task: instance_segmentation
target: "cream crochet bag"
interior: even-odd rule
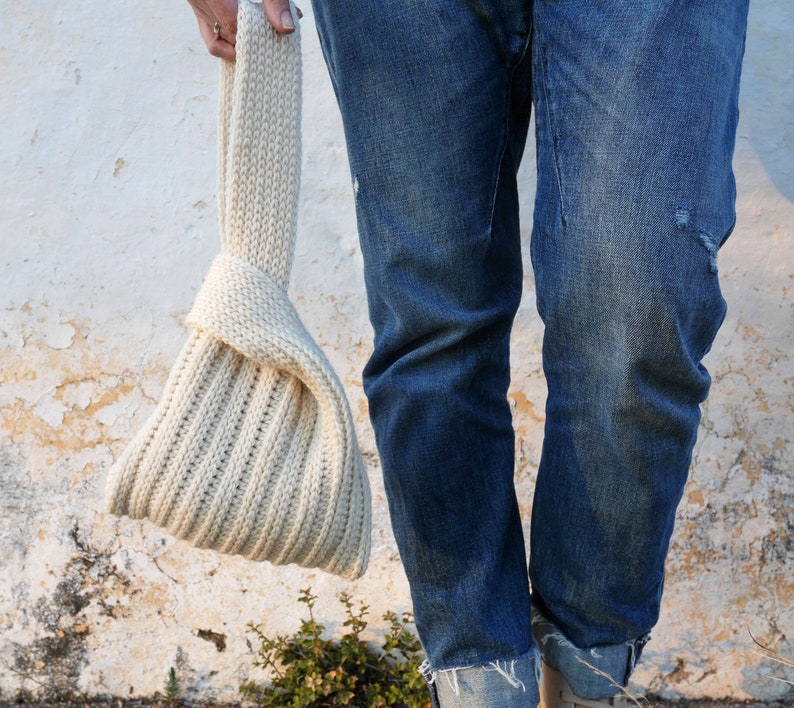
[[[300,46],[298,33],[282,37],[268,26],[259,0],[240,0],[236,64],[221,62],[218,140],[218,201],[222,251],[213,262],[186,322],[193,329],[172,371],[155,412],[110,471],[105,505],[112,514],[148,519],[197,546],[275,563],[316,567],[352,580],[366,569],[370,544],[370,492],[344,390],[326,358],[306,331],[286,294],[295,241],[300,170]]]

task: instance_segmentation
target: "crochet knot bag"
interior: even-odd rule
[[[236,63],[221,62],[218,139],[218,202],[222,252],[214,260],[186,321],[192,331],[172,370],[157,409],[112,468],[106,488],[106,507],[111,513],[150,520],[199,547],[259,560],[319,568],[352,580],[367,568],[370,542],[370,493],[343,387],[322,352],[305,329],[286,294],[294,251],[300,172],[300,46],[298,33],[280,36],[266,22],[260,0],[240,0]]]

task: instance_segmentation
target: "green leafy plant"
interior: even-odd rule
[[[360,708],[380,708],[388,706],[401,706],[405,708],[429,708],[430,702],[426,686],[418,669],[423,656],[419,640],[409,628],[410,616],[388,612],[383,617],[390,627],[383,637],[382,646],[364,641],[360,636],[368,625],[369,606],[361,604],[357,607],[348,593],[340,593],[339,600],[345,606],[347,632],[339,639],[327,639],[322,636],[326,628],[313,617],[317,597],[307,588],[300,591],[299,601],[308,607],[308,618],[301,621],[300,629],[292,636],[280,635],[273,638],[266,636],[260,628],[250,622],[247,630],[254,635],[259,646],[254,666],[269,669],[273,677],[269,686],[248,682],[240,687],[242,697],[263,706],[277,706],[281,708],[321,708],[341,706]]]
[[[179,698],[180,688],[174,667],[170,667],[165,686],[165,700],[164,702],[167,708],[177,708],[181,703]]]

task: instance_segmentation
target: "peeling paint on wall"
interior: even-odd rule
[[[333,630],[343,618],[334,597],[344,589],[372,605],[372,617],[411,606],[391,531],[360,379],[370,342],[350,180],[341,127],[307,7],[305,25],[304,179],[292,295],[303,320],[325,350],[349,392],[373,489],[375,523],[370,571],[352,584],[316,572],[270,566],[192,549],[149,524],[108,517],[101,510],[102,489],[109,465],[152,411],[186,334],[182,322],[218,244],[214,191],[215,63],[202,50],[189,9],[148,2],[115,6],[112,18],[88,8],[9,4],[4,17],[8,43],[0,52],[0,72],[14,100],[0,105],[3,130],[0,170],[9,177],[0,198],[0,560],[0,697],[145,696],[161,691],[172,666],[187,697],[207,701],[236,700],[239,683],[259,678],[245,627],[252,620],[272,633],[293,631],[299,623],[298,590],[310,584],[319,598],[316,613]],[[742,111],[735,164],[739,185],[738,226],[718,258],[729,315],[706,362],[714,379],[671,549],[662,618],[636,675],[637,684],[669,696],[770,700],[787,696],[789,687],[772,679],[780,670],[754,654],[751,637],[794,659],[794,445],[794,270],[790,246],[794,221],[794,59],[784,28],[794,24],[794,7],[753,4],[742,93]],[[513,339],[514,381],[509,398],[515,416],[518,495],[526,534],[542,439],[545,393],[540,360],[541,325],[534,309],[532,275],[528,272]],[[534,159],[530,144],[521,177],[524,224],[531,223]],[[525,260],[529,264],[529,230],[524,232]]]

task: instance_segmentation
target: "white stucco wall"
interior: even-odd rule
[[[144,696],[162,689],[170,665],[191,694],[204,700],[235,699],[239,682],[254,675],[244,627],[253,619],[273,632],[295,629],[300,613],[297,590],[310,584],[320,598],[316,614],[332,626],[343,617],[335,596],[343,588],[369,603],[376,620],[384,610],[410,608],[409,595],[390,531],[359,374],[371,345],[341,126],[307,6],[304,10],[304,174],[297,252],[291,293],[307,326],[322,344],[348,388],[371,478],[375,507],[373,560],[366,578],[350,584],[316,572],[258,564],[190,549],[145,523],[109,518],[101,512],[101,493],[108,466],[152,410],[185,335],[182,321],[218,244],[214,195],[216,62],[206,55],[186,3],[57,4],[0,0],[5,33],[0,50],[0,244],[0,699],[23,691]],[[794,621],[793,345],[794,279],[794,59],[790,39],[794,6],[782,0],[752,4],[735,167],[739,184],[738,227],[719,258],[729,316],[707,361],[715,379],[671,553],[664,613],[637,677],[639,684],[671,696],[773,699],[789,687],[766,677],[782,672],[753,654],[749,633],[794,659]],[[526,518],[540,449],[545,391],[540,369],[540,328],[529,274],[515,336],[513,401],[516,411],[519,492]],[[524,204],[531,204],[534,153],[529,147],[522,176]],[[201,629],[225,636],[224,650],[197,635]]]

